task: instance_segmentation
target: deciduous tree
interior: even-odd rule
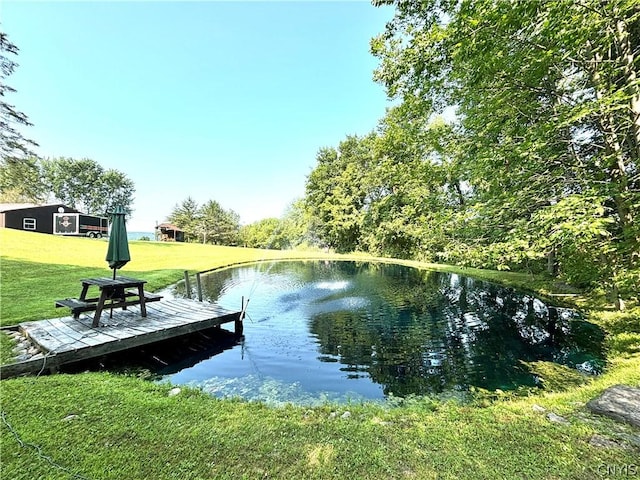
[[[86,158],[78,160],[72,158],[61,157],[42,160],[42,180],[55,199],[86,213],[98,215],[105,215],[112,211],[115,205],[121,205],[129,215],[132,211],[133,197],[135,190],[134,183],[123,173],[113,169],[105,170],[98,162]]]
[[[374,3],[396,5],[396,15],[383,34],[372,41],[372,52],[382,61],[374,77],[387,87],[388,94],[425,118],[449,106],[456,106],[459,120],[455,166],[467,185],[464,209],[457,217],[461,235],[449,243],[446,254],[454,261],[470,261],[484,267],[515,268],[543,264],[547,257],[558,259],[559,273],[573,277],[589,263],[607,264],[614,267],[589,270],[595,274],[583,282],[616,278],[622,265],[637,265],[640,241],[639,213],[640,177],[638,169],[640,137],[640,7],[637,2],[625,0],[576,2],[568,0],[495,2],[490,0],[428,0],[421,2],[381,0]],[[566,235],[550,228],[549,219],[558,217],[563,232],[592,232],[588,235]]]
[[[20,203],[41,203],[47,199],[48,193],[46,186],[42,179],[41,164],[38,158],[31,156],[23,159],[12,157],[5,157],[0,165],[0,196],[3,202]]]
[[[374,137],[370,135],[366,137],[350,136],[341,142],[337,150],[333,148],[321,148],[316,156],[317,166],[308,177],[306,185],[306,209],[315,222],[314,228],[329,246],[339,251],[350,251],[358,248],[361,234],[362,215],[367,195],[364,183],[367,169],[371,164],[372,149],[370,143]]]

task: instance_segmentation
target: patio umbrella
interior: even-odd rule
[[[106,259],[109,263],[109,267],[113,269],[113,278],[116,279],[116,270],[124,266],[131,259],[129,251],[128,241],[125,220],[126,213],[121,206],[117,206],[112,213],[112,222]]]

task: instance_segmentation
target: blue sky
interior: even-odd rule
[[[319,147],[335,146],[349,134],[363,135],[374,129],[389,105],[382,87],[371,80],[378,61],[369,53],[369,40],[381,32],[394,13],[391,8],[376,8],[366,1],[204,2],[41,2],[1,0],[0,9],[1,28],[20,49],[17,59],[19,66],[7,82],[19,91],[7,98],[35,124],[23,132],[40,144],[37,153],[45,157],[91,158],[106,168],[114,168],[126,174],[136,185],[134,211],[128,230],[150,231],[189,195],[200,204],[212,199],[239,213],[243,224],[281,214],[290,202],[303,196],[306,177],[312,170]]]

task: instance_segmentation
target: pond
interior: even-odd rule
[[[463,392],[472,387],[508,390],[523,385],[535,386],[536,379],[523,363],[540,360],[550,361],[589,371],[597,370],[603,356],[603,334],[598,327],[581,319],[575,311],[551,305],[529,294],[460,275],[412,268],[396,264],[334,261],[297,261],[261,263],[216,271],[202,276],[204,300],[215,301],[228,309],[239,310],[243,297],[249,299],[243,337],[195,350],[192,358],[183,358],[158,370],[163,379],[174,384],[195,386],[218,397],[237,397],[274,403],[318,404],[328,401],[338,402],[382,400],[391,396],[430,395]],[[184,294],[184,287],[175,286],[175,295]]]

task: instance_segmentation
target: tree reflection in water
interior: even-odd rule
[[[263,358],[269,357],[269,347],[282,345],[270,355],[285,356],[303,336],[308,343],[296,346],[297,358],[273,360],[284,377],[315,371],[310,367],[305,370],[297,361],[320,362],[341,372],[332,384],[344,382],[348,391],[348,381],[365,379],[381,386],[384,395],[404,396],[466,389],[471,386],[489,389],[512,389],[520,385],[534,385],[534,378],[522,363],[540,360],[558,362],[572,367],[585,362],[596,364],[603,355],[603,334],[598,327],[584,321],[573,311],[549,305],[529,294],[467,277],[391,264],[359,262],[281,262],[224,270],[203,276],[207,299],[220,301],[224,306],[237,307],[241,295],[254,291],[249,310],[252,319],[245,326],[246,343]],[[289,332],[292,336],[281,341],[273,336]]]

